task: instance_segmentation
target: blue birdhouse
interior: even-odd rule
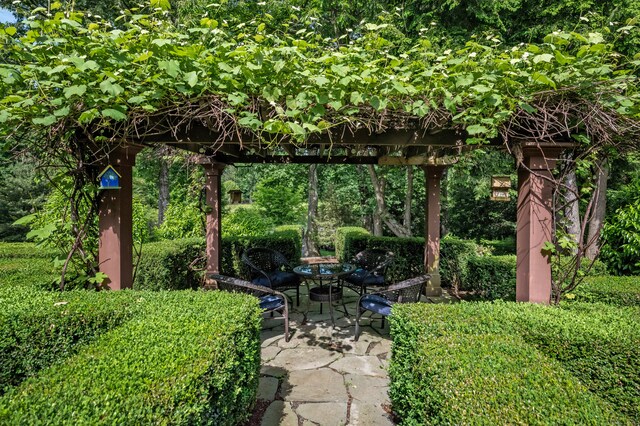
[[[114,168],[109,164],[98,176],[100,183],[99,189],[120,189],[120,176]]]

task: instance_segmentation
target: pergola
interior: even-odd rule
[[[380,130],[344,128],[313,136],[304,143],[297,143],[286,136],[271,144],[250,134],[236,133],[234,138],[211,129],[204,123],[196,124],[190,123],[188,127],[166,129],[151,136],[127,139],[126,143],[113,148],[108,157],[110,162],[121,176],[120,191],[104,191],[100,200],[99,219],[100,237],[99,254],[100,270],[108,275],[108,284],[113,289],[131,288],[132,284],[132,168],[135,163],[135,156],[144,145],[162,143],[202,154],[201,164],[206,173],[206,203],[209,207],[206,219],[206,239],[207,273],[220,273],[221,243],[221,175],[226,165],[242,163],[317,164],[368,164],[406,166],[418,166],[425,172],[425,225],[424,270],[432,275],[427,288],[427,296],[439,296],[442,292],[439,273],[441,186],[443,171],[464,151],[473,148],[465,142],[468,135],[462,128],[442,128],[427,130],[409,126]],[[563,141],[541,143],[535,140],[523,140],[518,145],[522,155],[518,173],[517,242],[517,300],[541,303],[549,303],[551,291],[551,265],[542,252],[543,243],[552,239],[552,189],[549,177],[562,150],[571,145]],[[500,147],[503,141],[495,139],[492,144]]]

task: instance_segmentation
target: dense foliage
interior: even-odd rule
[[[256,299],[249,296],[218,292],[163,292],[159,293],[135,293],[146,302],[144,311],[70,357],[6,393],[0,400],[0,422],[4,424],[28,423],[32,424],[53,423],[59,424],[140,423],[235,425],[247,419],[256,397],[260,365],[260,310]],[[106,299],[109,293],[97,293],[96,298]]]
[[[423,304],[395,306],[391,319],[394,348],[390,369],[391,385],[390,395],[395,409],[406,424],[438,424],[465,423],[482,419],[488,423],[503,423],[506,417],[514,422],[542,424],[552,422],[590,424],[614,423],[618,424],[637,423],[640,394],[636,374],[640,362],[637,308],[623,309],[601,305],[577,304],[564,308],[505,303],[464,304],[442,306]]]

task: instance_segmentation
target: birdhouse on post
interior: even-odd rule
[[[492,191],[490,199],[494,201],[509,201],[510,199],[509,190],[511,186],[511,181],[510,176],[492,176],[491,187]]]
[[[98,176],[100,183],[99,189],[120,189],[120,181],[121,175],[109,164]]]
[[[230,197],[230,203],[233,204],[240,204],[242,201],[242,191],[238,190],[229,190],[228,193]]]

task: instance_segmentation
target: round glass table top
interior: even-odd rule
[[[348,263],[321,263],[317,264],[299,265],[293,269],[296,274],[306,277],[310,277],[327,278],[334,277],[353,272],[357,268],[353,265]]]

